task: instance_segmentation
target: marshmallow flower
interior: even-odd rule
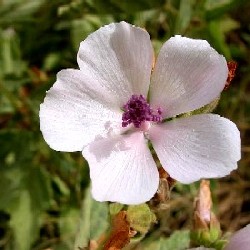
[[[247,225],[247,226],[241,229],[234,234],[232,236],[229,241],[224,250],[250,250],[250,224]]]
[[[145,30],[131,25],[125,22],[110,24],[101,28],[87,37],[80,45],[77,57],[79,69],[66,69],[59,72],[55,83],[47,93],[44,102],[40,107],[40,127],[45,140],[53,150],[69,152],[80,151],[89,163],[93,197],[99,201],[112,201],[127,204],[139,204],[147,201],[156,193],[159,182],[159,175],[156,164],[150,152],[149,145],[153,147],[162,165],[171,177],[183,183],[190,183],[203,178],[217,178],[229,174],[232,170],[237,168],[237,162],[240,158],[240,134],[234,123],[218,115],[208,114],[196,115],[184,118],[177,118],[176,116],[199,108],[211,102],[219,96],[224,87],[228,73],[227,63],[224,57],[220,55],[204,40],[197,40],[179,36],[172,37],[162,46],[153,69],[154,54],[149,35]]]

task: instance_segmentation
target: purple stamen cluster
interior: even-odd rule
[[[143,122],[147,121],[158,122],[162,121],[162,111],[159,107],[156,111],[153,110],[147,102],[144,96],[142,95],[132,95],[128,102],[123,106],[124,112],[122,118],[122,127],[125,127],[132,123],[137,128],[139,128]]]

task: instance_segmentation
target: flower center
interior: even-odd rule
[[[128,102],[123,106],[124,112],[122,116],[122,127],[125,127],[132,123],[136,128],[140,128],[143,123],[147,121],[157,122],[161,122],[162,120],[162,115],[161,117],[162,111],[159,107],[156,111],[152,109],[148,103],[143,95],[132,95]]]

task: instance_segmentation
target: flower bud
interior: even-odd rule
[[[207,247],[212,247],[216,245],[217,246],[220,240],[221,234],[220,224],[216,217],[212,211],[212,201],[210,187],[210,182],[207,180],[202,180],[200,184],[199,194],[195,202],[194,221],[194,228],[192,234],[191,232],[191,237],[194,245],[203,245]]]

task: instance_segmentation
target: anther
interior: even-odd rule
[[[128,102],[123,106],[124,112],[122,118],[122,127],[125,127],[132,123],[136,128],[140,128],[141,124],[147,121],[150,122],[150,121],[155,122],[161,122],[162,120],[162,110],[163,109],[159,108],[155,111],[153,110],[147,102],[144,96],[142,95],[132,95]]]

